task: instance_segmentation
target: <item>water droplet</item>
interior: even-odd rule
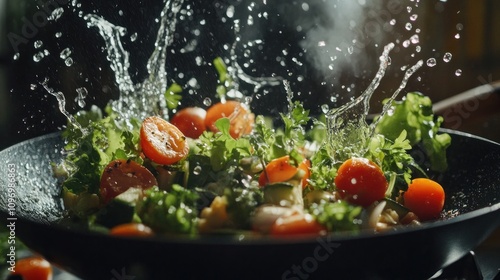
[[[208,97],[203,100],[203,104],[206,106],[210,106],[212,105],[212,101],[211,98]]]
[[[457,76],[461,76],[462,74],[462,70],[461,69],[457,69],[455,72],[456,77]]]
[[[65,48],[65,49],[61,51],[60,56],[61,59],[67,59],[72,53],[72,52],[70,48]]]
[[[456,29],[459,31],[463,30],[463,24],[459,23],[456,25]]]
[[[76,89],[77,95],[75,98],[75,102],[77,102],[78,106],[82,107],[81,108],[85,107],[86,104],[85,99],[87,97],[88,93],[87,89],[85,87],[81,87],[81,88]]]
[[[405,40],[402,45],[404,45],[402,46],[406,48],[409,47],[410,43],[410,40]]]
[[[410,20],[413,21],[415,21],[418,17],[418,15],[416,14],[414,14],[410,16]]]
[[[254,20],[252,16],[250,14],[247,19],[247,25],[252,26],[254,22]]]
[[[234,16],[235,11],[235,7],[231,5],[227,8],[226,12],[226,16],[229,18],[233,18]]]
[[[59,8],[54,9],[49,17],[47,17],[47,20],[52,21],[56,21],[61,17],[64,12],[64,9],[61,7],[57,7]]]
[[[329,109],[330,110],[328,105],[327,104],[323,104],[322,106],[321,104],[321,109],[324,114],[328,113]]]
[[[389,23],[391,23],[389,24],[394,26],[396,23],[396,19],[391,19]]]
[[[65,65],[69,67],[69,66],[73,65],[74,62],[72,58],[70,57],[65,60]]]
[[[200,175],[202,171],[202,167],[198,165],[194,167],[193,172],[194,175]]]
[[[137,32],[133,33],[130,37],[130,41],[132,42],[135,42],[136,41],[138,36]]]
[[[437,63],[435,58],[429,58],[426,62],[427,66],[432,67],[436,66]]]
[[[418,44],[419,42],[419,36],[415,34],[416,35],[411,36],[410,40],[412,44]]]
[[[451,61],[452,57],[452,54],[448,52],[444,54],[443,59],[444,62],[448,62]]]
[[[62,36],[62,32],[56,32],[55,35],[56,38],[61,38]]]
[[[34,42],[34,45],[35,49],[39,49],[43,46],[43,42],[40,40],[38,40]]]
[[[45,56],[43,52],[39,52],[33,55],[33,61],[36,62],[40,62]]]
[[[458,33],[454,36],[456,39],[460,39],[460,34]]]
[[[348,49],[347,48],[349,54],[353,54],[354,50],[354,47],[353,46],[349,46]]]
[[[417,53],[421,52],[421,46],[417,45],[415,49]]]
[[[405,29],[409,31],[410,30],[412,29],[412,24],[410,23],[406,23],[405,25]]]
[[[30,87],[31,90],[35,90],[37,87],[37,85],[35,84],[31,84]]]
[[[20,54],[19,53],[15,53],[13,57],[13,60],[18,60],[20,58]]]

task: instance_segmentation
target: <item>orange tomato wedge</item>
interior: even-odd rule
[[[205,120],[205,124],[208,130],[215,132],[219,132],[215,124],[216,121],[224,117],[229,118],[230,122],[230,134],[235,140],[243,135],[251,133],[254,123],[255,116],[241,103],[237,101],[227,101],[223,102],[217,103],[208,108]]]
[[[142,124],[140,131],[140,143],[143,154],[157,164],[169,165],[177,163],[187,155],[189,151],[189,146],[184,135],[176,126],[161,118],[156,116],[145,118]]]
[[[305,173],[301,181],[302,188],[305,188],[307,185],[307,181],[310,176],[310,160],[306,159],[297,167],[291,164],[290,163],[290,157],[287,155],[273,160],[269,162],[266,166],[264,171],[260,174],[259,181],[259,185],[263,186],[270,183],[285,182],[293,178],[300,169]]]

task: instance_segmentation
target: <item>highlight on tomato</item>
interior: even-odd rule
[[[366,207],[377,201],[382,199],[385,197],[385,193],[388,187],[388,183],[381,168],[373,162],[365,158],[358,158],[354,157],[347,160],[338,168],[336,179],[335,177],[334,181],[338,192],[341,198],[342,198],[353,204]]]
[[[41,257],[37,256],[30,257],[24,258],[17,260],[15,267],[15,271],[10,274],[12,275],[21,276],[23,280],[47,280],[52,279],[53,273],[52,267],[50,263],[46,260]]]
[[[271,160],[266,166],[264,171],[260,174],[259,179],[259,186],[265,186],[266,184],[273,183],[284,182],[288,181],[294,177],[299,171],[303,171],[303,176],[301,182],[302,188],[305,188],[307,186],[310,175],[310,162],[308,159],[304,159],[297,167],[290,163],[290,157],[287,155],[282,157]]]
[[[416,214],[421,221],[431,220],[439,217],[443,209],[445,201],[445,192],[442,186],[438,183],[430,179],[424,178],[418,178],[412,180],[408,187],[407,191],[403,194],[404,202],[404,206]]]
[[[109,163],[105,168],[101,176],[100,189],[101,198],[104,203],[108,203],[112,199],[132,187],[139,188],[144,190],[152,187],[158,185],[156,178],[147,168],[131,160],[117,159]]]
[[[248,108],[240,102],[231,100],[231,101],[220,102],[213,105],[209,108],[207,110],[205,121],[205,125],[207,129],[214,132],[218,132],[215,122],[220,119],[225,117],[230,120],[230,134],[233,138],[237,139],[243,135],[251,133],[254,125],[255,119],[254,114],[250,112]]]
[[[195,139],[199,138],[206,129],[205,120],[207,113],[203,108],[195,107],[187,107],[182,109],[175,114],[169,122],[174,125],[186,136]]]
[[[141,126],[140,133],[140,145],[145,156],[157,164],[168,165],[174,164],[186,157],[189,151],[189,146],[184,135],[176,126],[161,118],[156,116],[145,118]]]

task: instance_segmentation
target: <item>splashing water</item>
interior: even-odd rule
[[[328,143],[331,155],[335,162],[342,162],[347,159],[354,156],[363,156],[366,152],[368,148],[368,142],[373,135],[377,120],[370,125],[365,121],[369,113],[370,106],[369,102],[373,94],[379,85],[390,63],[389,53],[395,47],[394,42],[385,46],[383,54],[380,57],[380,62],[379,69],[371,83],[368,87],[362,94],[352,101],[338,108],[333,109],[328,112],[326,116],[327,121]],[[410,77],[424,64],[421,59],[412,67],[406,70],[404,77],[400,85],[384,106],[382,111],[381,116],[385,115],[389,110],[392,102],[405,87]]]

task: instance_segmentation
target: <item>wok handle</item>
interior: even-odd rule
[[[440,115],[444,118],[443,127],[458,130],[468,130],[482,124],[484,124],[500,116],[500,81],[497,81],[479,86],[438,102],[433,105],[434,114]]]

